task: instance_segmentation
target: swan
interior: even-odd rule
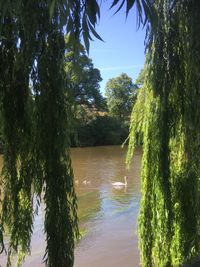
[[[121,187],[125,186],[126,188],[127,184],[127,178],[129,177],[125,176],[124,177],[124,183],[120,182],[116,182],[110,183],[115,187]]]
[[[88,180],[89,181],[85,180],[84,179],[83,184],[90,184],[92,182]]]

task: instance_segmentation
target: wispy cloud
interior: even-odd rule
[[[135,65],[124,66],[120,66],[106,67],[100,68],[100,71],[104,72],[108,71],[121,70],[123,71],[125,69],[131,69],[138,68],[142,68],[143,66],[142,64],[139,64]]]
[[[94,52],[97,53],[95,52],[100,53],[105,53],[116,52],[119,50],[109,49],[98,48],[100,49],[96,48],[93,48],[95,49],[91,49],[90,52]]]

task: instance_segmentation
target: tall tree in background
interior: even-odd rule
[[[102,80],[101,75],[99,69],[95,68],[91,60],[86,53],[84,46],[78,42],[76,44],[76,50],[74,50],[73,45],[69,42],[69,38],[67,38],[66,45],[67,48],[65,58],[65,69],[67,77],[67,80],[70,85],[69,89],[69,96],[71,100],[71,107],[74,118],[72,127],[71,142],[72,146],[82,145],[93,145],[93,140],[89,137],[91,133],[89,125],[93,119],[94,121],[101,111],[105,111],[106,107],[106,102],[100,91],[100,83]]]
[[[100,91],[100,83],[102,80],[101,75],[99,69],[96,68],[95,69],[91,59],[87,55],[85,49],[83,45],[77,42],[76,45],[76,50],[74,50],[72,45],[67,38],[66,46],[67,48],[65,58],[65,69],[68,83],[70,84],[69,91],[70,95],[72,100],[71,105],[76,122],[81,123],[86,123],[94,117],[96,113],[100,111],[105,110],[106,106],[105,100]]]
[[[72,97],[77,105],[87,106],[88,108],[95,109],[95,108],[99,110],[103,107],[103,97],[100,92],[100,83],[102,80],[101,75],[99,69],[96,68],[95,69],[91,59],[86,55],[85,49],[82,44],[76,44],[77,49],[75,52],[72,45],[71,48],[67,41],[66,65],[65,68],[69,82],[70,82],[71,90]]]
[[[121,75],[115,78],[110,79],[107,83],[105,89],[106,100],[110,115],[122,121],[126,121],[129,120],[134,100],[136,99],[137,89],[137,85],[134,85],[131,78],[127,75],[127,74],[123,73]]]

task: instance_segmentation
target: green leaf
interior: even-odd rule
[[[136,0],[137,9],[138,15],[138,28],[139,28],[141,23],[143,23],[143,18],[142,9],[141,5],[140,0]]]
[[[88,26],[89,22],[87,20],[86,15],[83,16],[82,25],[82,29],[85,35],[86,36],[87,36],[89,42],[89,38],[91,40],[93,40],[90,35],[89,29]]]
[[[126,18],[127,17],[130,10],[133,6],[135,2],[135,0],[127,0],[126,14]]]
[[[67,23],[67,33],[71,32],[73,29],[73,21],[71,16],[69,16]]]
[[[89,55],[89,49],[90,43],[89,45],[89,40],[87,32],[83,31],[83,38],[86,50]]]
[[[96,13],[99,19],[100,19],[100,9],[98,4],[96,2],[96,8],[95,6],[96,10]]]
[[[96,31],[94,27],[89,23],[89,27],[93,35],[99,40],[103,41],[104,43],[104,41]]]
[[[116,5],[118,4],[119,0],[114,0],[110,8],[111,9]]]
[[[150,2],[152,1],[146,0],[142,0],[143,7],[145,16],[145,21],[144,19],[143,25],[146,26],[144,25],[148,22],[146,21],[150,21],[152,26],[155,27],[157,22],[157,15],[155,11],[155,9],[152,3]]]
[[[97,20],[96,18],[97,12],[99,12],[97,8],[98,7],[98,3],[97,5],[96,1],[92,0],[89,0],[85,3],[87,3],[86,9],[87,17],[88,17],[90,22],[91,22],[94,27],[95,25]]]
[[[50,6],[49,13],[50,17],[50,21],[52,19],[55,7],[56,1],[57,0],[52,0]]]
[[[125,0],[123,0],[121,4],[117,10],[114,14],[118,13],[119,11],[119,9],[120,11],[123,6],[125,2]]]

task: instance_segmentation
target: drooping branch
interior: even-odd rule
[[[140,123],[141,128],[131,126],[132,132],[130,136],[130,147],[129,156],[133,152],[136,142],[138,128],[143,133],[144,151],[142,169],[142,199],[139,223],[139,229],[142,266],[179,266],[186,262],[192,261],[199,253],[199,214],[199,149],[199,118],[199,87],[199,43],[197,33],[199,29],[198,14],[200,5],[195,1],[155,1],[155,7],[158,19],[156,28],[149,28],[147,43],[147,78],[144,89],[145,97],[143,103],[140,97],[135,106],[139,105],[144,109],[142,123],[136,120],[142,118],[136,115],[140,107],[132,111],[132,123]]]

